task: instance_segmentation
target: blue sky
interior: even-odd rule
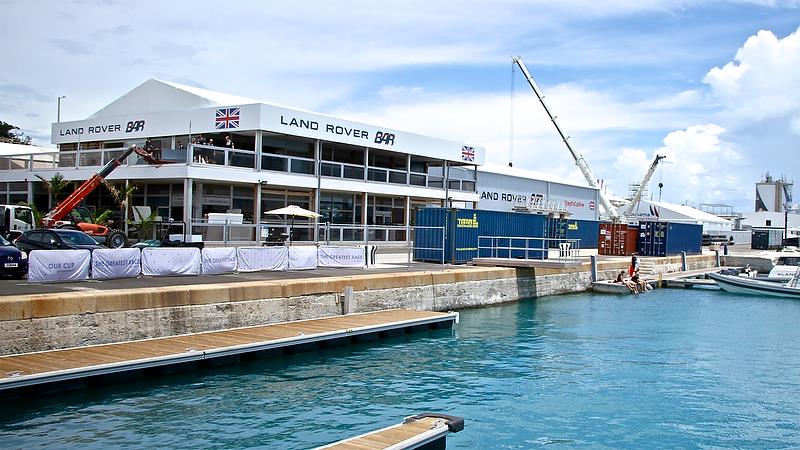
[[[800,181],[798,150],[800,130],[800,35],[800,1],[584,0],[544,1],[471,1],[307,2],[297,5],[259,1],[221,2],[90,1],[84,0],[36,2],[0,1],[9,23],[0,30],[0,47],[7,61],[0,73],[0,119],[20,126],[40,144],[49,144],[49,124],[55,121],[57,96],[64,95],[62,118],[69,121],[84,118],[149,78],[158,78],[487,147],[487,161],[505,165],[512,146],[514,165],[578,182],[583,179],[518,71],[514,90],[513,141],[511,135],[511,55],[522,55],[574,144],[612,193],[625,195],[627,184],[638,180],[657,151],[669,156],[652,183],[664,182],[664,201],[732,204],[744,211],[752,209],[754,184],[766,171]]]

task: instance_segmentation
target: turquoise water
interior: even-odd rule
[[[263,360],[189,374],[143,380],[124,388],[100,388],[0,406],[0,445],[4,448],[148,448],[308,448],[400,422],[404,416],[430,410],[465,416],[466,429],[448,438],[448,448],[534,448],[549,445],[565,448],[674,448],[679,447],[800,448],[800,301],[732,296],[718,291],[663,289],[638,296],[576,295],[553,297],[461,312],[461,323],[451,330],[437,330],[338,349],[298,354],[279,360]]]

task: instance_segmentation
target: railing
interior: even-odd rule
[[[478,257],[510,259],[538,259],[543,260],[549,257],[551,243],[557,244],[559,260],[572,261],[578,260],[580,249],[580,239],[539,238],[529,237],[480,236],[478,236]]]
[[[315,167],[315,160],[310,158],[294,157],[272,154],[262,154],[261,159],[261,170],[267,170],[311,175],[315,174],[314,165]]]
[[[97,168],[122,155],[126,148],[111,148],[96,150],[58,151],[37,154],[0,157],[0,171],[63,169],[70,168]],[[401,170],[327,161],[320,161],[321,176],[358,180],[367,180],[373,182],[407,185],[444,189],[444,177]],[[192,144],[186,149],[161,149],[154,151],[156,158],[170,163],[191,164],[245,168],[246,169],[257,170],[257,155],[253,150],[237,149],[196,144]],[[312,158],[306,158],[265,153],[261,155],[260,170],[284,172],[296,174],[315,175],[316,161]],[[475,192],[475,180],[449,179],[447,187],[452,190]],[[148,163],[135,153],[130,155],[124,164],[128,166],[140,166]]]

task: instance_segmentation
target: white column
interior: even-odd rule
[[[190,236],[192,233],[192,225],[191,225],[193,201],[193,180],[190,178],[184,178],[183,201],[183,220],[185,224],[185,234]]]
[[[261,165],[262,157],[261,159],[262,151],[262,131],[257,129],[255,136],[255,146],[254,150],[255,160],[255,169],[259,172],[261,169]],[[260,191],[260,186],[259,189]]]
[[[321,142],[318,138],[314,143],[315,167],[317,178],[317,186],[314,192],[314,211],[318,213],[320,212],[321,175]],[[319,242],[319,218],[315,218],[314,221],[315,224],[313,236],[315,242]]]

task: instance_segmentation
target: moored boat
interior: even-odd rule
[[[714,273],[709,273],[708,277],[714,280],[721,289],[732,293],[754,295],[760,295],[780,297],[795,298],[800,299],[800,288],[797,276],[793,277],[788,283],[778,283],[758,280],[754,278],[725,275]]]

